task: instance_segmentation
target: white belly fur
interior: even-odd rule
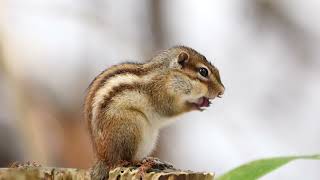
[[[114,106],[119,107],[130,108],[138,109],[144,113],[145,117],[140,117],[136,119],[137,124],[141,130],[140,141],[138,145],[136,153],[133,160],[140,160],[150,155],[154,149],[156,145],[160,129],[171,122],[172,120],[163,117],[156,112],[150,103],[147,95],[142,94],[138,91],[129,91],[119,96],[114,98]],[[115,113],[119,113],[117,109]],[[121,102],[127,102],[124,104]]]
[[[156,145],[159,132],[159,130],[155,128],[153,128],[146,122],[147,123],[143,123],[142,134],[142,138],[138,146],[137,152],[135,156],[135,160],[140,160],[150,155],[154,149]]]

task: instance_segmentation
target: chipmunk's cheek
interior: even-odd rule
[[[193,110],[197,110],[202,111],[209,107],[211,105],[211,101],[213,98],[209,96],[209,90],[207,86],[205,84],[201,83],[198,83],[194,86],[197,88],[194,88],[191,94],[190,98],[188,102],[192,107]]]

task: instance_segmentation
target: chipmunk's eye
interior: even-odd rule
[[[201,76],[206,77],[208,77],[208,70],[205,68],[201,67],[200,69],[199,67],[199,72]]]

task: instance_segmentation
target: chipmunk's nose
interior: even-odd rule
[[[210,96],[209,94],[208,97],[209,99],[213,99],[217,97],[220,98],[221,98],[224,93],[225,89],[224,86],[220,86],[215,88],[210,92]]]
[[[221,98],[224,93],[225,89],[224,85],[223,87],[222,85],[219,89],[217,96],[219,98]]]

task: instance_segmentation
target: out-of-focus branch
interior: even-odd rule
[[[13,50],[15,47],[6,47],[4,43],[3,43],[6,38],[4,34],[0,32],[0,66],[1,72],[4,77],[4,79],[7,83],[14,95],[13,101],[16,108],[16,115],[15,127],[18,131],[18,135],[22,140],[23,146],[22,144],[23,150],[27,154],[29,159],[36,159],[42,163],[46,163],[48,159],[48,153],[42,150],[44,140],[42,136],[38,136],[36,132],[39,132],[38,126],[32,121],[32,117],[30,117],[30,106],[29,108],[30,103],[28,103],[30,97],[26,91],[25,93],[22,83],[19,79],[16,74],[13,70],[10,65],[9,54],[14,52],[7,50],[9,49]]]
[[[149,2],[151,3],[150,7],[150,19],[152,32],[153,42],[154,49],[162,49],[164,45],[165,38],[163,34],[163,17],[161,11],[162,3],[163,1],[158,0],[154,0]]]

